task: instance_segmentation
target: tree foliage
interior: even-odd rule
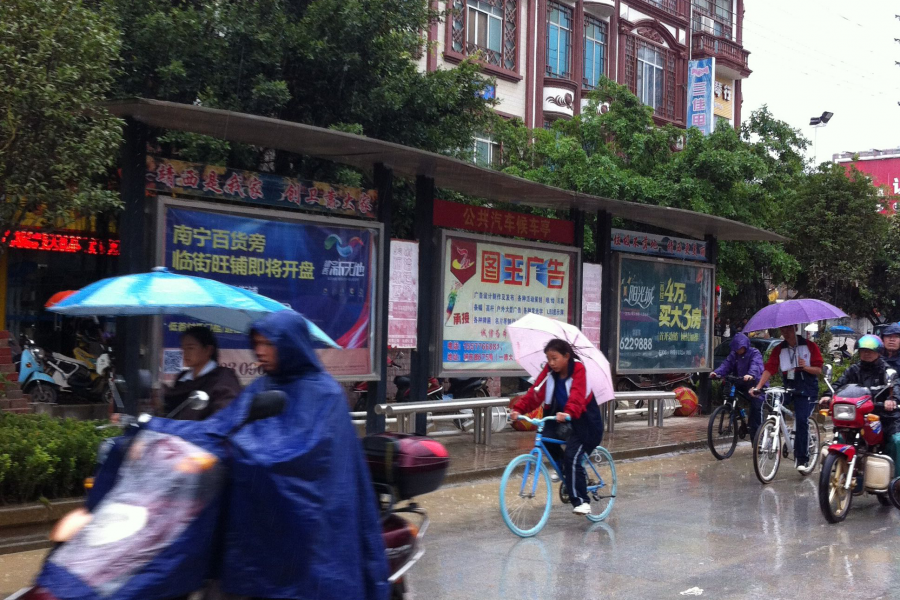
[[[0,226],[4,231],[15,227],[25,211],[39,211],[48,223],[65,222],[75,212],[89,214],[103,211],[117,204],[117,196],[101,183],[108,175],[121,140],[121,122],[97,106],[111,87],[119,50],[119,35],[114,23],[102,9],[87,8],[79,0],[3,0],[0,4]]]

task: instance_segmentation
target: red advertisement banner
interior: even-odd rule
[[[574,222],[484,207],[475,206],[435,199],[433,224],[438,227],[452,228],[475,232],[527,238],[533,240],[570,245],[574,243]]]

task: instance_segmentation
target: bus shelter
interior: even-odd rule
[[[425,398],[430,373],[446,376],[520,374],[504,347],[505,325],[517,318],[519,309],[531,310],[591,329],[602,350],[620,372],[700,372],[704,398],[712,365],[712,328],[717,241],[787,241],[775,233],[716,216],[679,209],[626,202],[559,189],[433,153],[352,134],[253,115],[156,100],[132,99],[107,103],[106,108],[126,121],[122,171],[121,268],[124,273],[144,271],[161,262],[171,264],[180,248],[175,241],[175,218],[183,228],[211,230],[206,224],[190,225],[191,211],[209,213],[198,218],[220,219],[227,234],[244,233],[241,222],[264,216],[274,231],[285,226],[298,241],[328,234],[310,228],[356,229],[358,242],[369,252],[365,262],[369,278],[357,288],[370,300],[367,352],[355,356],[367,366],[345,374],[369,381],[367,431],[383,430],[383,420],[372,410],[386,398],[386,357],[390,326],[388,301],[391,291],[392,246],[401,245],[390,240],[393,177],[415,181],[415,246],[403,249],[417,258],[415,312],[407,312],[406,338],[415,342],[410,360],[412,401]],[[253,208],[246,182],[239,188],[244,196],[212,208],[170,199],[148,208],[148,133],[151,128],[183,131],[329,160],[371,173],[374,182],[364,214],[359,214],[360,189],[343,197],[357,214],[286,214],[283,205],[290,182],[284,182],[273,209]],[[553,219],[445,202],[435,196],[437,187],[492,201],[562,212],[569,219]],[[139,338],[147,325],[128,320],[123,323],[125,378],[136,381],[141,360]],[[612,230],[613,217],[671,232],[666,236]],[[590,213],[596,214],[596,251],[591,257],[584,254],[584,224]],[[300,274],[320,273],[332,266],[315,263],[301,272],[299,260],[292,283],[303,284]],[[130,397],[127,410],[137,411],[136,398]],[[349,242],[335,230],[340,245]],[[299,196],[294,208],[305,208]]]

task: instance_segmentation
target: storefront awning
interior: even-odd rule
[[[143,99],[129,99],[110,102],[103,105],[118,117],[128,117],[153,127],[203,134],[230,141],[277,149],[328,160],[369,171],[374,164],[382,163],[393,169],[395,175],[411,179],[419,175],[433,177],[437,187],[491,200],[539,208],[563,210],[575,208],[590,212],[604,210],[614,216],[698,238],[710,235],[722,240],[745,241],[788,241],[785,236],[720,217],[686,210],[627,202],[572,192],[534,182],[445,156],[367,137],[276,119],[185,104]]]

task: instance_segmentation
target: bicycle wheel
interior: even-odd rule
[[[592,522],[598,522],[603,520],[611,513],[617,492],[617,477],[615,465],[610,452],[602,446],[598,446],[585,461],[584,467],[586,472],[588,494],[590,498],[591,513],[585,516]]]
[[[516,457],[509,464],[503,474],[500,487],[500,507],[503,520],[512,532],[521,537],[529,537],[538,533],[546,523],[550,514],[552,498],[552,489],[548,471],[545,465],[539,463],[535,456],[529,454]]]
[[[754,470],[758,479],[764,484],[770,483],[777,473],[781,458],[780,432],[776,427],[775,419],[768,419],[758,431],[754,445],[753,455],[754,459]]]
[[[710,417],[708,427],[708,444],[713,456],[719,460],[723,460],[729,458],[733,453],[737,444],[738,434],[738,429],[734,418],[733,418],[731,406],[726,404],[718,407],[713,412]]]
[[[821,458],[820,436],[818,423],[810,417],[808,420],[809,435],[808,436],[808,451],[809,461],[806,467],[797,471],[803,476],[807,476],[813,472],[818,465]]]

